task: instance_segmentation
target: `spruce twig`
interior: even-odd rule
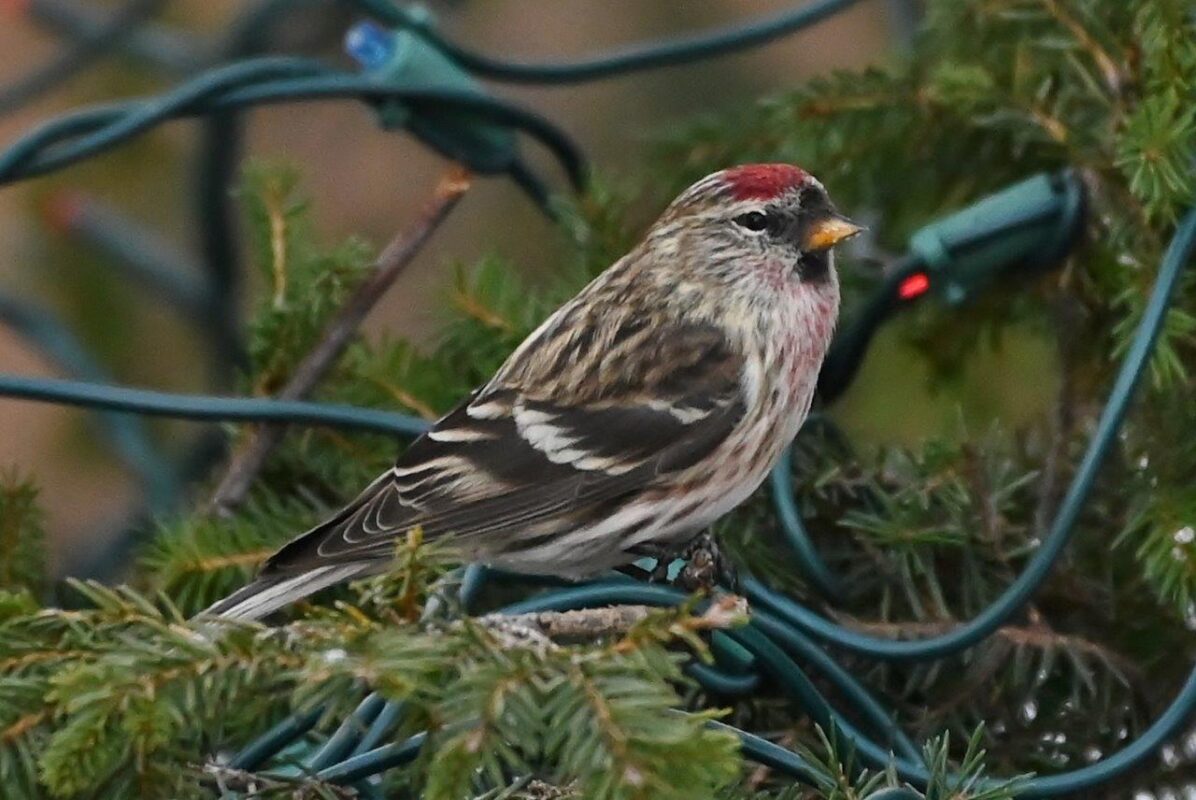
[[[477,621],[492,632],[500,634],[518,632],[525,632],[554,641],[577,642],[591,641],[628,633],[651,616],[660,613],[660,609],[641,605],[621,605],[589,609],[580,609],[560,612],[549,611],[512,615],[494,614],[481,617]],[[746,602],[737,596],[725,595],[717,600],[702,614],[689,621],[688,627],[693,630],[725,629],[733,626],[746,617]]]
[[[392,239],[377,259],[372,270],[329,324],[320,340],[298,365],[278,397],[285,400],[297,400],[306,397],[329,371],[351,341],[365,317],[410,263],[469,188],[471,181],[469,172],[455,164],[441,179],[428,206],[413,227]],[[267,425],[260,428],[233,458],[210,501],[211,510],[225,515],[243,500],[270,453],[278,444],[285,430],[283,425]]]

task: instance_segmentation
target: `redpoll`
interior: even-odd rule
[[[440,420],[344,510],[288,544],[269,559],[256,580],[208,610],[229,617],[254,619],[330,585],[387,570],[398,539],[418,526],[426,539],[445,541],[467,559],[519,572],[579,578],[633,561],[644,551],[681,547],[755,491],[805,419],[838,313],[839,291],[830,248],[860,229],[836,213],[819,181],[794,166],[770,164],[729,168],[695,183],[671,204],[638,245],[548,318],[517,348],[491,380]]]

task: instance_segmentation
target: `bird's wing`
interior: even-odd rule
[[[699,461],[722,442],[744,413],[741,385],[742,360],[717,328],[702,324],[677,324],[652,328],[628,318],[593,329],[583,322],[544,327],[518,351],[489,384],[435,424],[397,462],[339,514],[281,549],[266,565],[262,576],[294,574],[321,567],[391,558],[397,537],[418,526],[427,540],[446,536],[466,549],[481,542],[488,553],[517,550],[608,515],[650,483]]]

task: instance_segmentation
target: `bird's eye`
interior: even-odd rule
[[[768,228],[769,223],[768,218],[765,214],[757,211],[753,211],[741,215],[734,218],[734,222],[750,231],[757,232],[763,231]]]

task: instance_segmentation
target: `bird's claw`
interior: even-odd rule
[[[679,549],[675,547],[656,547],[642,553],[655,559],[656,565],[649,575],[648,582],[670,584],[689,592],[701,591],[710,594],[720,586],[737,595],[741,587],[735,568],[726,558],[712,536],[707,532],[693,538]],[[669,575],[671,563],[679,558],[686,563],[675,578],[670,579]]]
[[[703,533],[687,544],[685,549],[680,556],[686,563],[676,579],[676,584],[687,591],[704,591],[712,594],[714,589],[720,586],[734,594],[738,594],[740,590],[740,582],[734,566],[725,556],[715,540],[709,533]]]

